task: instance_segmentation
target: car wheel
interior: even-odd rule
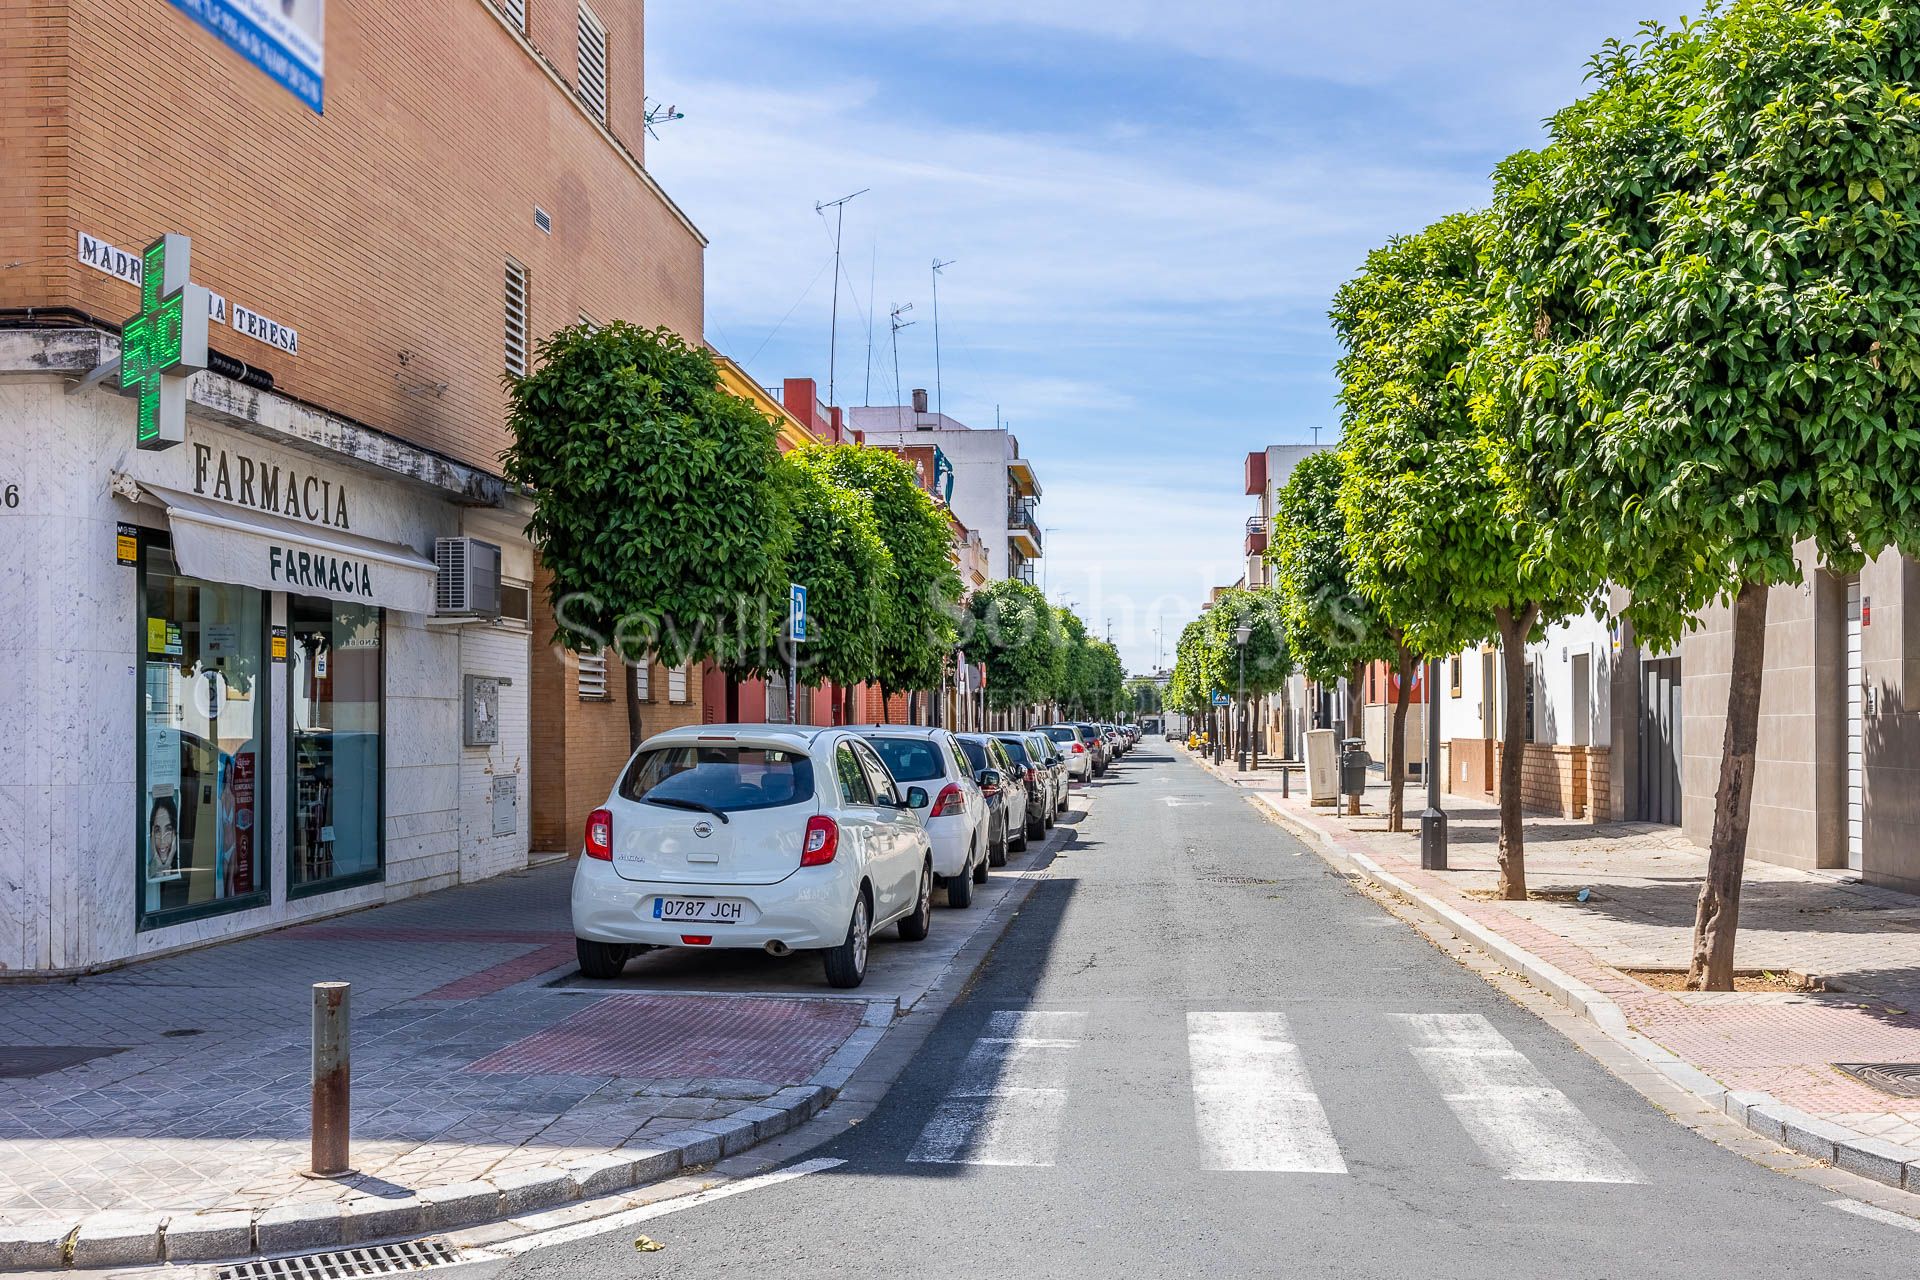
[[[985,863],[974,864],[979,870],[973,868],[965,869],[960,873],[946,877],[944,881],[946,889],[948,906],[957,909],[968,908],[972,902],[974,883],[984,877],[979,873],[984,870]]]
[[[856,894],[856,900],[845,940],[838,946],[825,950],[823,954],[826,977],[831,987],[847,989],[858,987],[863,982],[867,966],[871,919],[865,893]]]
[[[1011,851],[1019,851],[1023,852],[1028,848],[1027,823],[1023,813],[1018,823],[1017,834],[1013,828],[1009,828],[1007,848]]]
[[[1005,828],[1003,827],[998,838],[989,845],[987,862],[993,867],[1004,867],[1007,861],[1008,849],[1008,836]]]
[[[1030,817],[1026,825],[1026,837],[1028,842],[1038,839],[1044,839],[1047,826],[1047,819],[1044,813],[1042,815]]]
[[[921,941],[929,935],[932,912],[933,876],[932,866],[930,860],[924,863],[918,894],[918,899],[915,912],[899,921],[899,936],[907,941]]]
[[[584,939],[576,939],[576,953],[581,974],[589,979],[604,980],[613,979],[620,976],[632,952],[626,944],[596,942]]]

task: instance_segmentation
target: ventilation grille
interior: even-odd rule
[[[249,1262],[223,1267],[217,1273],[217,1280],[357,1280],[362,1277],[388,1276],[458,1263],[460,1257],[444,1240],[430,1239],[299,1256]]]
[[[534,206],[534,220],[536,227],[545,233],[551,234],[552,228],[552,219],[550,214],[539,206]]]
[[[502,589],[498,546],[478,539],[464,537],[436,538],[435,545],[436,586],[435,613],[442,615],[475,615],[491,618],[501,617]]]
[[[583,3],[579,10],[579,71],[577,91],[582,100],[597,118],[604,120],[607,114],[607,34],[605,28],[593,13]]]
[[[525,0],[501,0],[501,7],[507,16],[516,28],[524,32],[526,28],[526,13]]]
[[[602,701],[608,698],[606,655],[602,653],[578,655],[578,698],[584,701]]]
[[[505,267],[505,370],[516,378],[526,376],[530,365],[529,342],[530,278],[526,268],[509,259]]]

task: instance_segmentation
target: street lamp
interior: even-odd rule
[[[1239,659],[1239,680],[1237,709],[1238,765],[1239,771],[1243,773],[1248,770],[1247,717],[1246,708],[1245,673],[1246,649],[1252,633],[1251,625],[1243,623],[1235,629],[1234,637]]]
[[[1441,676],[1439,659],[1430,659],[1427,667],[1426,692],[1427,728],[1423,767],[1427,783],[1427,806],[1421,815],[1420,838],[1422,868],[1428,870],[1446,870],[1448,865],[1448,817],[1441,807],[1439,771],[1437,767],[1440,730],[1440,706],[1437,691]]]

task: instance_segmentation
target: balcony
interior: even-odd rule
[[[1268,473],[1266,452],[1262,450],[1247,453],[1245,461],[1245,493],[1250,496],[1261,496],[1266,492]]]
[[[1259,517],[1252,517],[1247,522],[1245,532],[1245,554],[1249,557],[1263,555],[1268,546],[1269,534],[1267,522]]]
[[[1008,532],[1011,545],[1024,557],[1035,558],[1042,554],[1042,533],[1037,521],[1037,504],[1032,498],[1017,498],[1009,501],[1008,516]]]
[[[1039,482],[1031,462],[1019,455],[1019,448],[1017,440],[1012,440],[1013,457],[1008,460],[1008,474],[1010,486],[1015,493],[1037,499],[1041,493]]]

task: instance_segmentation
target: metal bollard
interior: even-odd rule
[[[1291,770],[1283,763],[1281,768],[1282,786],[1282,799],[1290,798],[1290,782]]]
[[[317,1176],[335,1176],[349,1171],[350,1101],[350,983],[322,982],[312,985],[311,1170]]]

